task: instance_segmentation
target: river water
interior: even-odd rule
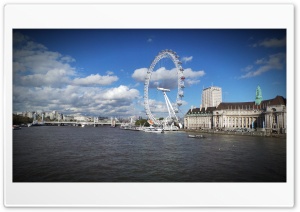
[[[187,132],[169,132],[164,134],[148,133],[140,131],[132,131],[104,126],[95,127],[89,126],[85,128],[69,126],[41,126],[39,127],[31,127],[13,131],[13,182],[20,182],[286,182],[286,139],[264,137],[229,135],[221,135],[205,134],[206,138],[201,139],[188,138]]]

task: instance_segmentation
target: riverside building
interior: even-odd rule
[[[184,120],[184,125],[186,129],[210,129],[233,130],[239,128],[255,129],[259,131],[271,130],[280,133],[286,133],[286,99],[281,96],[276,96],[275,98],[267,100],[262,100],[262,94],[259,85],[256,90],[256,96],[255,101],[249,102],[222,102],[216,107],[211,107],[191,108],[186,114]]]
[[[206,88],[202,90],[202,105],[199,107],[217,107],[222,101],[222,89],[220,87],[212,86],[207,88]]]

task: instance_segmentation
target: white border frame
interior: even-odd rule
[[[294,6],[290,4],[194,4],[108,4],[7,4],[4,8],[4,118],[4,206],[9,207],[76,207],[93,207],[97,206],[106,207],[214,207],[292,207],[294,203]],[[287,29],[287,117],[288,123],[287,146],[287,183],[282,183],[12,183],[12,132],[11,127],[12,115],[12,32],[13,28],[208,28],[283,28]],[[173,14],[180,14],[167,19],[155,14],[164,14],[166,10]]]

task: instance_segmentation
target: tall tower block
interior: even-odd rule
[[[213,86],[206,88],[202,90],[202,107],[217,107],[222,101],[222,88],[214,86]]]

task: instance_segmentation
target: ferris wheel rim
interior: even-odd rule
[[[182,105],[182,99],[184,92],[183,93],[184,85],[184,80],[185,78],[183,74],[184,69],[182,68],[181,64],[182,64],[180,60],[179,61],[179,56],[174,51],[166,49],[159,52],[159,53],[154,59],[151,64],[149,70],[148,68],[147,74],[145,78],[144,91],[144,103],[146,114],[149,120],[153,120],[154,124],[160,125],[161,123],[160,121],[155,118],[150,109],[148,91],[149,93],[149,86],[152,73],[154,68],[158,62],[162,59],[167,57],[171,59],[175,66],[177,70],[177,87],[176,108],[178,112],[178,108]]]

